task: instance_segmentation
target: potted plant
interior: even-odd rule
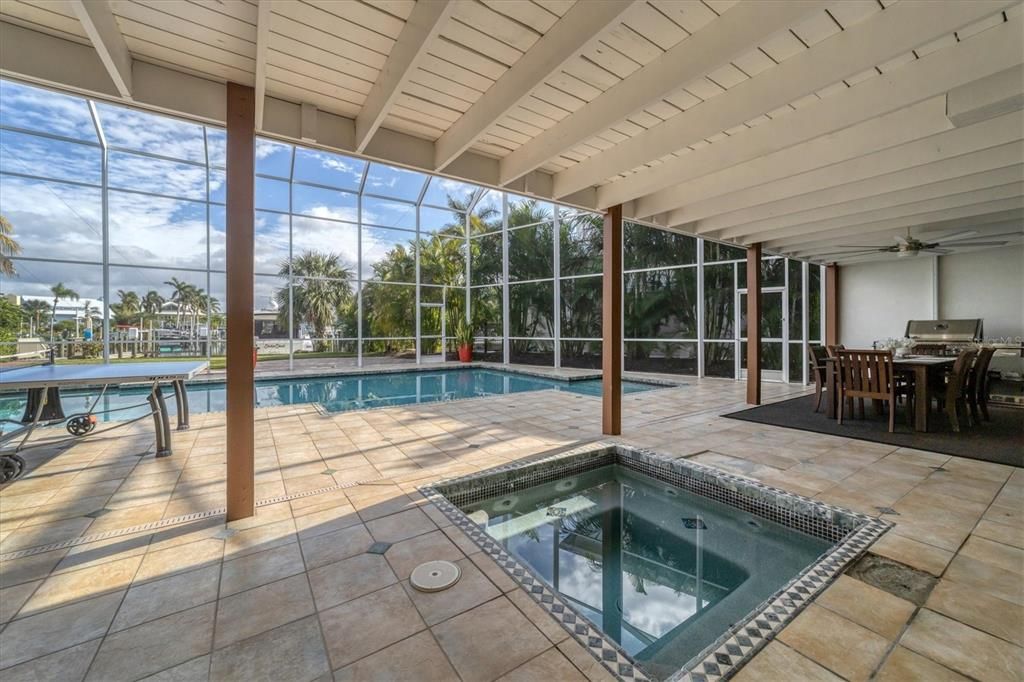
[[[463,320],[458,323],[455,330],[455,339],[460,362],[467,363],[472,361],[472,355],[474,339],[472,329],[468,323]]]

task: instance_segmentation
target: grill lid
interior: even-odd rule
[[[983,319],[976,319],[919,320],[908,320],[905,336],[919,342],[930,343],[948,343],[980,341],[983,337]]]

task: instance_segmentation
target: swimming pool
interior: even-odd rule
[[[262,379],[256,382],[255,403],[258,408],[314,403],[331,413],[391,406],[448,401],[459,399],[545,390],[556,390],[597,397],[603,392],[600,379],[565,381],[490,369],[463,369],[387,372],[297,378]],[[187,384],[191,413],[224,411],[226,404],[226,386],[223,382]],[[96,410],[109,410],[144,402],[149,388],[134,387],[106,393]],[[96,391],[74,391],[61,394],[64,411],[67,415],[87,409],[96,395]],[[26,397],[21,393],[0,395],[0,418],[21,419]],[[633,393],[658,388],[657,385],[623,381],[623,393]],[[147,413],[147,407],[113,413],[117,419],[127,419]],[[174,412],[174,400],[168,400],[169,411]]]
[[[596,444],[534,462],[512,464],[424,487],[420,490],[567,631],[619,679],[700,680],[728,678],[890,526],[886,522],[778,490],[709,467],[619,445]]]

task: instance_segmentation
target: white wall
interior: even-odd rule
[[[992,249],[984,251],[940,257],[938,290],[939,317],[952,319],[980,317],[984,319],[986,338],[992,340],[1021,341],[1024,334],[1024,244],[1011,247]]]
[[[941,318],[984,318],[986,338],[990,340],[1019,340],[1024,334],[1024,245],[937,257],[929,256],[845,266],[840,269],[840,341],[849,347],[869,347],[873,341],[902,336],[907,320]]]
[[[852,348],[870,348],[873,341],[902,337],[909,319],[931,319],[937,315],[933,310],[932,288],[934,257],[919,256],[915,258],[841,266],[839,274],[840,342]]]

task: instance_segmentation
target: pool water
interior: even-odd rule
[[[654,676],[664,679],[682,667],[812,563],[830,547],[830,543],[616,465],[611,465],[460,507],[463,511],[567,600]]]
[[[256,382],[255,405],[261,407],[317,403],[330,413],[380,407],[424,403],[543,390],[556,390],[591,396],[601,396],[601,380],[566,381],[529,376],[508,372],[480,369],[430,370],[319,377],[260,380]],[[195,383],[187,385],[191,413],[224,411],[226,404],[226,384],[219,383]],[[108,392],[96,410],[110,410],[144,402],[149,388],[133,387]],[[87,410],[98,391],[61,392],[65,415]],[[19,393],[0,395],[0,419],[21,419],[26,397]],[[110,419],[126,419],[146,414],[148,407],[114,412]],[[623,393],[651,390],[657,386],[634,382],[623,382]],[[175,408],[171,390],[165,389],[169,411],[173,413]]]

